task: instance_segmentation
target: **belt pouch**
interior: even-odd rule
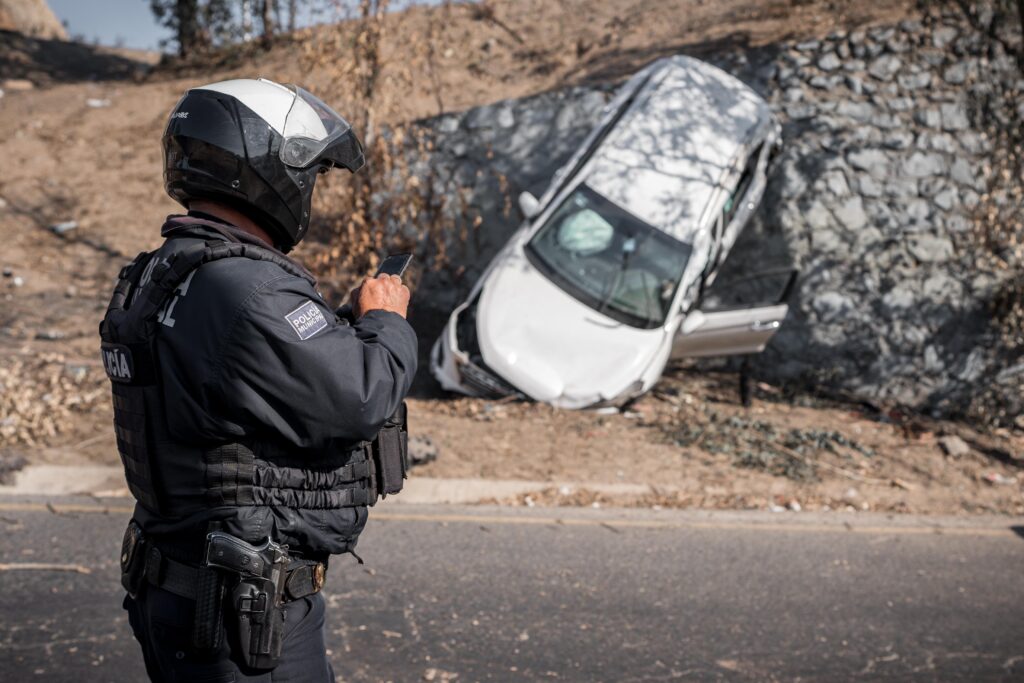
[[[407,410],[404,401],[399,409],[384,425],[372,443],[372,450],[376,467],[379,493],[384,495],[397,493],[402,490],[408,467],[408,447]]]
[[[140,528],[133,519],[128,525],[124,534],[120,558],[121,582],[124,588],[132,598],[136,598],[142,585],[145,574],[145,568],[146,544]]]
[[[199,567],[197,571],[196,599],[192,639],[193,645],[197,650],[209,652],[217,650],[221,647],[223,634],[223,615],[225,592],[225,578],[222,572],[208,567]]]

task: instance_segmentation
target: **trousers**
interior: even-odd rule
[[[127,612],[134,635],[141,647],[148,676],[153,683],[334,683],[335,676],[326,652],[325,635],[325,602],[321,592],[285,604],[284,648],[278,665],[272,671],[248,669],[235,653],[237,647],[230,624],[231,614],[225,614],[226,636],[220,649],[209,653],[198,653],[191,645],[193,622],[194,602],[152,585],[145,585],[135,600],[126,595],[123,605]]]

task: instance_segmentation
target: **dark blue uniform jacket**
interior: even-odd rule
[[[417,366],[417,339],[408,322],[394,312],[370,311],[352,324],[340,318],[310,283],[272,263],[244,258],[226,258],[201,265],[184,281],[160,317],[156,348],[168,427],[174,440],[191,444],[266,439],[298,454],[323,452],[373,438],[385,420],[397,410],[409,389]],[[267,511],[285,538],[313,555],[349,549],[367,519],[365,507],[334,514],[292,514],[285,511]],[[244,232],[200,213],[169,217],[161,232],[171,246],[177,235],[265,244]],[[139,506],[136,515],[149,533],[171,534],[203,527],[204,519],[172,520],[156,519]]]

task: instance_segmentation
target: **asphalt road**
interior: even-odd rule
[[[632,511],[391,506],[379,508],[358,549],[368,563],[360,568],[350,557],[336,561],[328,578],[330,648],[340,681],[528,681],[805,680],[992,681],[1024,679],[1024,520],[978,519],[939,522],[930,518]],[[126,513],[125,503],[64,499],[48,508],[41,500],[0,499],[0,614],[0,681],[119,682],[144,680],[140,657],[124,618],[115,562]],[[20,568],[30,562],[81,565],[91,573]]]

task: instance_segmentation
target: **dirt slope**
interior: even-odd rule
[[[17,32],[31,37],[66,40],[67,36],[65,29],[44,0],[0,0],[0,30]]]
[[[351,29],[344,27],[303,32],[266,53],[249,47],[228,51],[202,63],[164,64],[140,79],[135,65],[95,63],[90,80],[79,80],[72,62],[50,67],[26,56],[21,62],[60,77],[39,78],[36,90],[6,93],[0,102],[0,264],[6,271],[0,282],[0,455],[22,454],[35,462],[115,461],[106,388],[96,358],[96,326],[116,271],[132,254],[156,245],[161,219],[178,207],[161,192],[159,137],[167,112],[187,86],[222,78],[260,74],[284,81],[299,81],[332,96],[344,112]],[[1021,513],[1021,479],[1013,455],[1024,452],[1020,437],[980,434],[960,425],[929,425],[915,430],[836,406],[794,407],[774,397],[746,413],[716,381],[685,377],[666,381],[664,391],[641,402],[634,417],[559,412],[537,405],[496,406],[483,401],[422,399],[412,402],[416,430],[434,438],[442,457],[422,471],[428,475],[645,483],[662,487],[650,497],[621,503],[760,506],[792,503],[940,512],[985,510]],[[616,80],[656,57],[680,51],[696,54],[729,46],[740,48],[821,35],[840,27],[892,21],[906,14],[906,2],[641,0],[609,2],[496,2],[494,16],[464,5],[410,11],[387,18],[378,122],[410,119],[591,80]],[[974,446],[958,460],[946,460],[934,441],[941,431],[961,431]],[[771,441],[794,439],[802,457],[822,460],[833,467],[798,468],[799,457],[777,454]],[[553,493],[546,502],[590,502],[585,492]],[[873,452],[872,456],[810,431],[825,429]],[[56,236],[48,226],[73,219],[77,227]],[[687,424],[699,425],[708,439],[679,431]],[[742,454],[776,453],[763,463]],[[310,54],[323,55],[323,67],[310,67]]]
[[[156,69],[141,83],[121,61],[85,60],[83,55],[69,54],[62,67],[41,64],[63,80],[74,79],[82,64],[89,64],[82,81],[60,82],[26,92],[8,92],[0,101],[0,196],[7,206],[0,211],[0,237],[5,245],[2,261],[25,275],[26,287],[18,290],[16,326],[35,329],[59,326],[70,336],[92,333],[92,322],[109,280],[124,259],[154,245],[162,218],[179,207],[161,192],[160,136],[167,112],[188,86],[223,78],[261,74],[282,81],[301,81],[315,90],[331,92],[343,112],[348,80],[338,77],[349,69],[351,29],[344,26],[304,32],[267,53],[250,46],[227,51],[199,64],[170,64]],[[575,0],[557,3],[532,1],[496,3],[495,19],[479,18],[473,6],[455,5],[388,15],[377,121],[410,119],[522,95],[592,79],[614,79],[661,55],[681,50],[698,54],[728,43],[743,46],[815,35],[843,27],[890,20],[906,12],[904,3],[804,2],[795,5],[783,0],[753,3],[745,1],[666,0],[618,3]],[[102,246],[66,248],[64,241],[44,231],[48,225],[69,220],[77,222],[69,240]],[[322,67],[309,68],[310,52],[326,56]],[[29,50],[18,55],[18,61],[39,67]],[[59,300],[45,306],[36,305],[45,292]],[[45,44],[36,53],[54,54]],[[71,285],[76,295],[63,298]]]

